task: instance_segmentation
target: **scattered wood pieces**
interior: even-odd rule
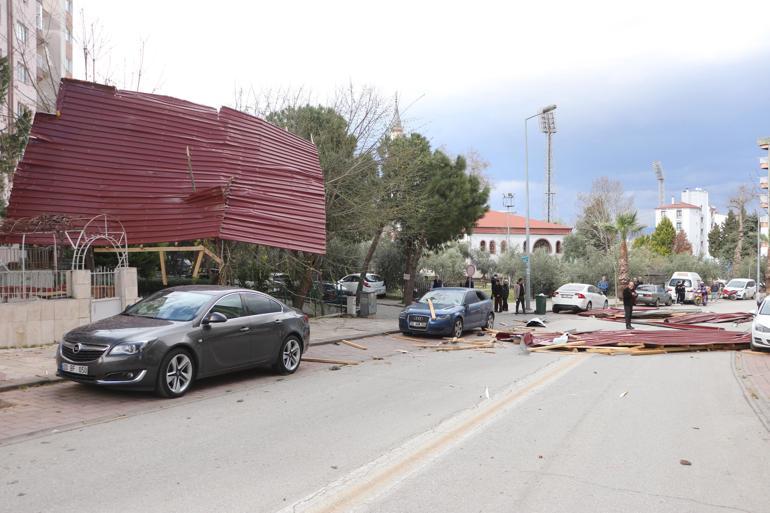
[[[369,349],[365,346],[358,344],[355,343],[344,339],[340,341],[341,343],[357,349],[363,350],[367,350]]]
[[[330,364],[341,365],[357,365],[361,362],[356,361],[342,360],[319,358],[303,357],[302,360],[303,362],[316,363]]]

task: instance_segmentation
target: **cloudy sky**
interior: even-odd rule
[[[141,41],[145,47],[140,88],[215,106],[233,104],[236,89],[302,88],[321,101],[346,82],[375,86],[383,96],[400,95],[406,128],[421,132],[453,154],[475,149],[491,164],[487,172],[494,185],[490,204],[500,210],[503,192],[516,193],[516,211],[524,213],[524,177],[523,120],[548,104],[557,103],[554,166],[558,217],[569,224],[575,220],[577,194],[588,190],[593,179],[602,175],[618,178],[633,195],[644,223],[651,224],[658,193],[651,162],[659,159],[663,165],[668,199],[686,187],[704,187],[711,193],[712,203],[724,212],[729,194],[742,184],[755,182],[759,174],[757,137],[770,135],[770,27],[766,2],[750,0],[733,2],[650,0],[643,2],[595,1],[489,2],[347,1],[307,2],[134,0],[130,3],[99,0],[75,0],[77,38],[83,40],[81,15],[103,41],[96,70],[106,72],[118,87],[135,85]],[[544,138],[533,119],[529,126],[532,215],[543,214]],[[75,49],[75,73],[83,78],[82,50]]]

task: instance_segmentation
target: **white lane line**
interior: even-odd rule
[[[484,400],[475,407],[445,421],[430,431],[424,433],[308,496],[282,509],[279,513],[311,513],[353,512],[365,507],[366,503],[383,494],[411,475],[428,465],[460,443],[493,422],[497,416],[515,407],[534,393],[556,381],[591,356],[574,355],[546,366],[489,400]]]

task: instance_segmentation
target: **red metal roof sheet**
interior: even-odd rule
[[[91,216],[107,213],[124,223],[130,244],[169,242],[210,238],[217,238],[318,253],[325,253],[325,207],[323,175],[315,145],[263,120],[225,107],[218,110],[166,96],[119,90],[109,86],[64,79],[57,100],[59,115],[37,114],[28,146],[16,171],[8,209],[8,218],[32,217],[44,214]],[[188,170],[187,146],[190,150],[195,190]]]

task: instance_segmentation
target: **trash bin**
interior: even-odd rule
[[[361,298],[359,313],[360,317],[367,317],[376,314],[377,310],[377,302],[375,293],[362,293]]]
[[[376,315],[377,313],[377,297],[376,293],[365,294],[368,296],[368,315]]]
[[[546,308],[547,296],[541,293],[536,296],[536,304],[535,313],[539,315],[544,315],[546,312]]]
[[[346,311],[348,315],[352,315],[355,316],[356,314],[356,297],[354,296],[347,296],[346,299]]]

